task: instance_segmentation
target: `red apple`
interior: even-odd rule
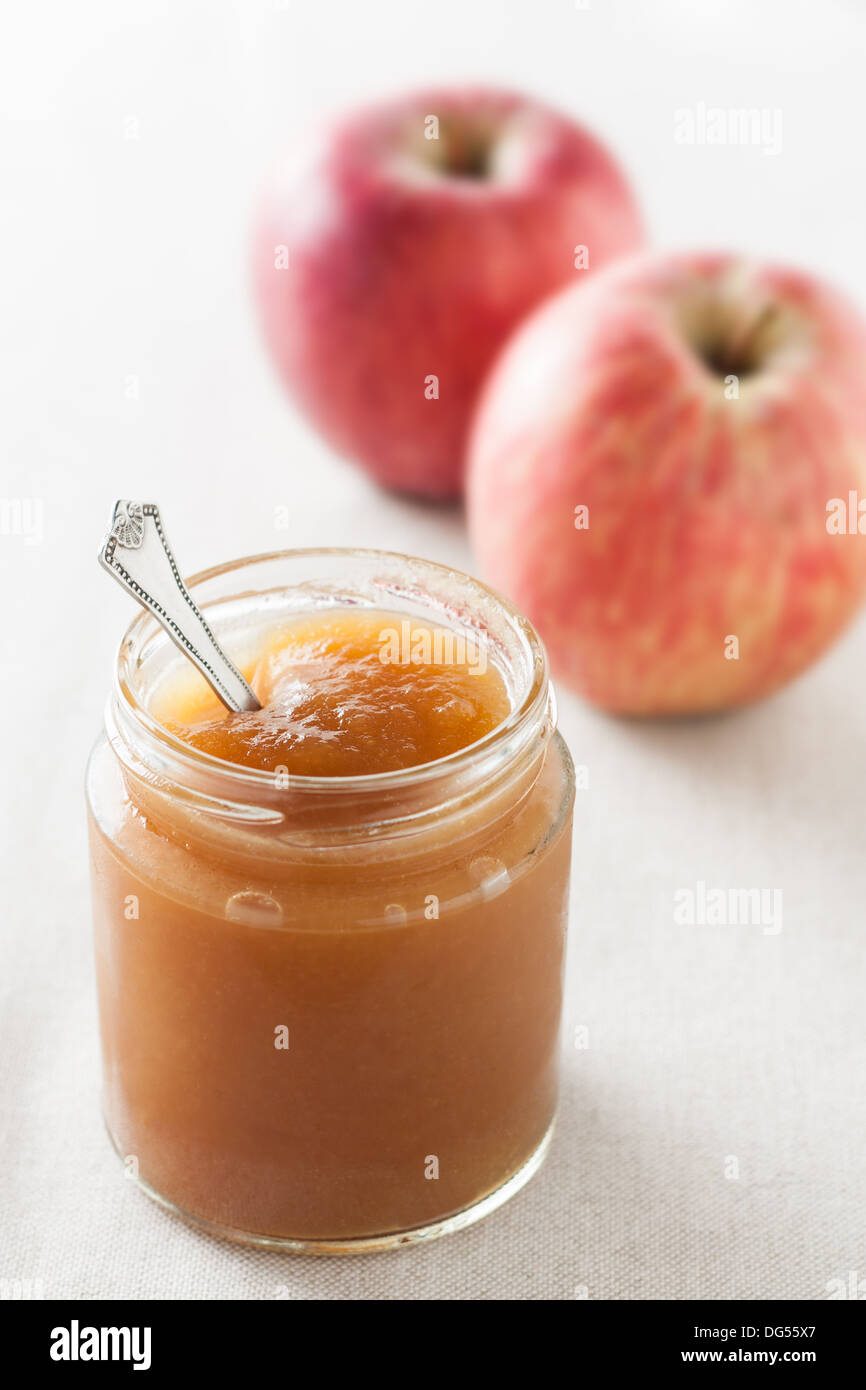
[[[640,243],[640,223],[629,189],[612,159],[590,134],[565,116],[516,94],[474,89],[428,92],[356,112],[333,127],[295,171],[281,174],[263,202],[255,237],[255,280],[265,335],[280,371],[301,407],[334,447],[389,487],[435,498],[450,498],[461,492],[468,425],[482,379],[499,348],[524,314],[562,285],[594,269]]]
[[[546,641],[555,670],[574,688],[608,710],[639,714],[708,711],[757,699],[796,675],[826,648],[854,613],[866,589],[866,541],[847,502],[866,493],[866,324],[841,297],[805,274],[716,255],[668,256],[632,259],[543,306],[510,342],[486,389],[474,427],[468,487],[470,528],[483,574],[528,613]],[[855,524],[839,525],[840,500]]]

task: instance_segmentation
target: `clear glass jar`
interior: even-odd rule
[[[154,717],[153,704],[184,662],[147,612],[135,618],[121,644],[105,728],[92,753],[87,776],[106,1124],[119,1154],[135,1160],[140,1183],[158,1201],[211,1232],[257,1245],[317,1252],[382,1248],[456,1230],[497,1207],[529,1179],[543,1161],[555,1114],[573,787],[572,763],[558,733],[544,652],[530,624],[478,581],[430,562],[372,551],[318,550],[258,556],[209,570],[189,585],[219,639],[241,666],[266,627],[293,613],[359,605],[447,624],[485,646],[509,686],[513,712],[479,742],[435,763],[364,777],[288,777],[227,764],[177,739]]]

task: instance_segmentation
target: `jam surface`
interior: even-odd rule
[[[172,732],[200,750],[234,764],[302,776],[328,777],[366,775],[404,769],[435,761],[475,743],[502,722],[511,709],[505,681],[476,638],[401,614],[378,610],[333,609],[297,618],[268,635],[256,660],[243,671],[264,708],[252,713],[228,714],[209,691],[185,699],[177,692],[162,703],[158,716]]]

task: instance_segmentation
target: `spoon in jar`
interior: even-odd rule
[[[262,706],[242,675],[222,650],[184,584],[165,535],[158,505],[119,499],[115,505],[111,525],[99,551],[99,563],[144,607],[150,611],[184,655],[195,664],[221,702],[232,712],[259,710]]]

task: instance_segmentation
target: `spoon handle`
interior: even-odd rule
[[[166,538],[157,504],[120,500],[115,505],[111,527],[99,551],[98,562],[144,606],[149,610],[184,654],[195,664],[223,704],[233,712],[259,710],[261,706],[245,679],[222,650],[183,582]]]

